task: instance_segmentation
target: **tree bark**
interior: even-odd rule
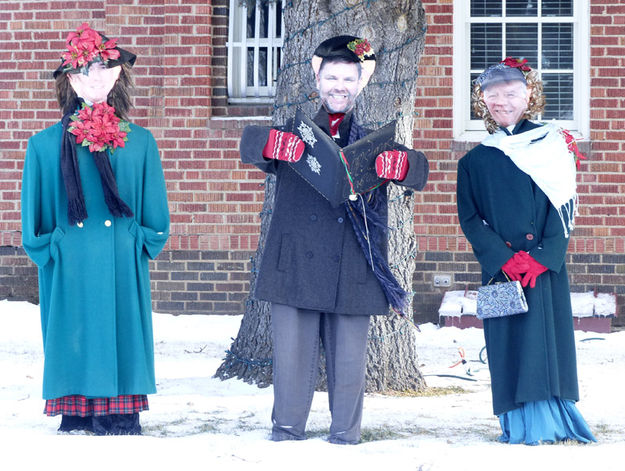
[[[396,141],[411,147],[418,60],[423,49],[426,26],[425,15],[420,1],[403,0],[392,2],[377,0],[294,0],[284,5],[284,39],[283,56],[272,120],[274,125],[280,125],[294,115],[297,105],[312,117],[320,106],[310,60],[317,45],[329,37],[345,34],[368,38],[376,54],[376,69],[369,84],[357,99],[355,113],[358,122],[365,127],[375,129],[397,118]],[[415,342],[415,327],[410,321],[392,313],[389,317],[373,316],[370,328],[367,369],[367,391],[402,390],[419,390],[425,388],[425,382],[419,370]],[[236,377],[262,387],[270,386],[272,379],[270,305],[256,300],[250,295],[238,335],[215,376],[224,379]],[[394,274],[408,292],[412,292],[412,278],[415,268],[416,240],[413,227],[414,202],[412,192],[392,184],[388,186],[389,198],[389,262]],[[258,249],[252,263],[250,294],[254,291],[257,268],[261,259],[271,218],[275,183],[273,176],[268,176],[265,183],[265,201],[261,215],[261,231]]]

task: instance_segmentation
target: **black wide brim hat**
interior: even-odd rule
[[[114,49],[118,51],[120,54],[119,58],[115,59],[110,59],[104,64],[108,68],[112,68],[126,63],[133,67],[136,60],[137,56],[133,53],[117,46]],[[81,72],[81,68],[73,69],[66,69],[63,65],[64,60],[61,58],[61,63],[53,73],[53,77],[56,79],[60,74],[65,73],[69,73],[73,74]],[[109,41],[109,38],[102,34],[99,35],[102,37],[103,42]],[[93,60],[90,64],[94,62]]]
[[[362,90],[367,84],[375,69],[376,59],[374,52],[367,40],[359,37],[348,35],[343,35],[330,38],[322,42],[316,49],[313,55],[311,62],[315,75],[318,76],[322,61],[325,59],[334,59],[361,64],[361,76],[359,89]],[[365,43],[369,50],[364,54],[358,55],[353,48],[356,43]]]

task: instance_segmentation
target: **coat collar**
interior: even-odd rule
[[[499,127],[508,135],[514,135],[522,133],[533,129],[538,126],[538,125],[526,119],[522,119],[516,124],[511,133],[506,127]]]

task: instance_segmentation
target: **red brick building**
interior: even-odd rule
[[[243,10],[240,0],[28,1],[0,1],[0,298],[37,300],[36,270],[21,249],[20,216],[20,180],[27,138],[60,119],[50,74],[58,64],[66,33],[84,21],[111,37],[120,37],[120,45],[137,53],[135,106],[130,119],[152,131],[158,141],[168,187],[173,234],[163,252],[152,265],[154,310],[181,313],[242,313],[245,307],[252,256],[257,245],[264,175],[238,163],[238,139],[245,124],[270,122],[272,84],[278,69],[281,21],[273,9],[282,7],[282,2],[261,2],[257,16]],[[572,290],[617,293],[620,307],[625,299],[625,15],[625,2],[616,0],[470,2],[466,0],[422,0],[428,19],[425,51],[420,59],[414,147],[427,153],[431,168],[429,183],[417,199],[413,224],[420,243],[414,280],[416,320],[435,321],[444,289],[432,286],[433,274],[451,274],[452,289],[474,288],[479,281],[478,266],[457,222],[455,203],[456,161],[484,136],[480,123],[470,119],[468,100],[470,80],[484,62],[499,60],[503,54],[534,57],[546,82],[549,101],[554,104],[544,119],[557,119],[584,139],[581,148],[589,157],[578,178],[581,207],[568,257]],[[251,40],[239,35],[241,29],[253,32]]]

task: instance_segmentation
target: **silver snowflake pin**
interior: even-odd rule
[[[310,168],[313,172],[319,175],[321,174],[321,165],[317,159],[309,154],[308,153],[306,161]]]
[[[312,148],[314,148],[314,145],[317,141],[314,135],[312,128],[303,122],[300,122],[298,129],[300,131],[302,140]]]

